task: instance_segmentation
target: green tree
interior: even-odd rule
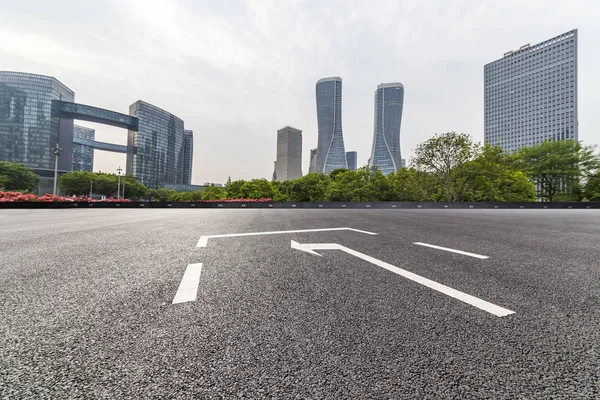
[[[355,171],[345,170],[336,170],[331,182],[326,195],[326,200],[331,201],[387,201],[393,199],[390,185],[385,175],[375,167],[364,166]]]
[[[522,158],[523,170],[537,187],[539,198],[549,201],[564,200],[583,200],[583,184],[599,167],[598,156],[594,154],[594,146],[583,146],[580,142],[572,140],[550,140],[528,147],[524,147],[519,151]]]
[[[287,180],[282,190],[285,190],[289,200],[295,202],[307,201],[313,202],[324,201],[331,181],[330,177],[321,173],[310,173],[302,177],[288,181]]]
[[[230,182],[226,187],[227,197],[230,198],[241,198],[241,187],[247,182],[244,180],[235,180],[237,181]]]
[[[140,182],[132,175],[121,176],[121,192],[124,197],[133,200],[137,200],[147,198],[148,192],[148,188]]]
[[[252,199],[273,198],[275,194],[272,184],[268,180],[264,179],[253,179],[253,180],[246,182],[241,186],[240,190],[240,194],[241,198]]]
[[[411,168],[402,168],[396,172],[388,175],[387,178],[390,185],[393,196],[392,200],[397,201],[417,202],[445,200],[445,194],[437,176],[431,173],[421,171]]]
[[[202,188],[201,194],[202,200],[220,200],[225,198],[226,196],[225,190],[223,188],[216,186],[208,186],[203,189]]]
[[[478,147],[467,134],[452,132],[439,134],[417,146],[413,163],[416,169],[423,172],[429,172],[435,174],[443,189],[447,201],[461,201],[465,191],[464,182],[456,172],[461,167],[466,163],[473,160],[478,151]]]
[[[171,190],[164,188],[158,188],[160,189],[149,190],[148,193],[148,197],[153,200],[151,201],[158,202],[168,202],[170,197],[177,192],[174,191],[176,190]]]
[[[37,192],[39,185],[40,178],[30,169],[23,165],[4,161],[0,161],[0,188],[9,191],[16,191]]]
[[[584,193],[584,197],[589,201],[600,201],[600,171],[596,172],[596,173],[589,177],[586,183]]]

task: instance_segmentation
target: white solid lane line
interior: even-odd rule
[[[269,235],[279,234],[294,233],[315,232],[336,231],[340,231],[344,230],[357,232],[370,235],[377,235],[377,233],[370,232],[346,227],[341,228],[333,228],[311,229],[298,230],[278,231],[261,232],[243,233],[201,236],[198,242],[196,247],[206,247],[208,243],[208,238],[216,238],[239,237],[246,236]]]
[[[463,251],[444,247],[429,244],[418,242],[413,243],[413,244],[432,248],[446,251],[464,255],[480,259],[487,259],[490,257],[486,256],[477,254]]]
[[[201,273],[202,263],[197,263],[195,264],[189,264],[180,283],[178,290],[172,302],[172,304],[194,301],[196,300],[198,287]]]

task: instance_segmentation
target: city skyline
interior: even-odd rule
[[[437,133],[454,130],[469,133],[476,141],[484,141],[483,67],[524,43],[537,43],[575,28],[579,29],[579,139],[590,145],[600,143],[594,127],[600,122],[598,114],[600,83],[594,72],[600,68],[600,56],[595,52],[600,34],[596,21],[600,6],[592,1],[546,6],[543,1],[519,2],[519,14],[514,14],[514,5],[489,4],[473,7],[463,1],[433,2],[415,6],[382,0],[377,10],[357,2],[345,2],[332,7],[307,3],[299,4],[265,3],[261,5],[242,4],[238,5],[100,1],[92,3],[83,10],[68,1],[51,5],[41,1],[33,3],[7,3],[0,18],[0,60],[4,69],[52,76],[76,89],[78,102],[98,105],[127,114],[122,98],[142,98],[171,110],[193,127],[202,126],[195,136],[193,183],[224,182],[229,174],[235,178],[271,177],[273,132],[283,125],[303,126],[303,140],[310,146],[317,144],[317,127],[314,103],[314,82],[324,76],[340,75],[344,78],[343,135],[346,148],[359,150],[358,166],[366,165],[372,140],[372,94],[374,84],[401,79],[406,86],[410,100],[405,106],[402,127],[402,156],[409,161],[416,145]],[[95,170],[111,171],[124,164],[125,155],[95,151]],[[86,123],[100,141],[125,144],[121,129]],[[303,151],[303,173],[308,170],[310,151]],[[45,21],[32,29],[29,21],[37,16]],[[541,24],[531,24],[530,13],[538,14]],[[90,12],[99,15],[93,21],[86,17]],[[334,17],[339,24],[326,23]],[[501,21],[511,19],[510,27]]]

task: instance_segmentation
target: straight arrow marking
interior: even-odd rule
[[[213,235],[201,236],[198,242],[196,247],[206,247],[208,243],[208,239],[213,238],[239,237],[246,236],[269,235],[279,234],[294,233],[314,232],[337,231],[342,231],[344,230],[357,232],[370,235],[377,235],[377,233],[370,232],[346,227],[340,228],[333,228],[311,229],[298,230],[276,231],[261,232],[243,233],[226,234],[218,235]]]
[[[197,293],[201,272],[202,267],[202,263],[195,264],[189,264],[180,283],[178,290],[171,304],[176,304],[186,302],[195,301],[197,297]]]
[[[314,250],[341,250],[385,269],[408,279],[471,305],[499,317],[510,315],[515,313],[515,312],[488,302],[431,280],[392,265],[362,253],[334,243],[328,244],[302,244],[292,241],[290,247],[318,255]]]

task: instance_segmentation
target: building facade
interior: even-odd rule
[[[315,148],[310,150],[309,172],[309,173],[313,173],[316,172],[316,162],[317,148]]]
[[[327,174],[336,169],[343,168],[347,168],[345,149],[342,128],[342,79],[338,77],[323,78],[317,82],[316,87],[317,120],[318,124],[318,139],[316,165],[316,172],[321,172]]]
[[[296,179],[302,177],[302,131],[293,127],[287,126],[277,131],[277,156],[275,164],[275,170],[276,180],[281,181]]]
[[[374,95],[374,123],[373,142],[371,155],[369,159],[369,167],[375,166],[386,175],[401,168],[400,130],[401,126],[404,96],[404,86],[400,83],[389,83],[378,85]]]
[[[357,169],[357,152],[355,151],[349,151],[351,152],[346,152],[346,156],[348,167],[349,170],[356,171]]]
[[[95,141],[95,130],[93,129],[77,125],[74,125],[73,136],[74,141],[73,146],[73,156],[72,171],[78,171],[93,172],[94,152],[94,147],[85,144],[77,143],[77,139],[81,139],[83,141]]]
[[[484,97],[485,143],[498,146],[506,151],[513,152],[524,146],[529,146],[548,140],[578,139],[577,30],[573,30],[532,46],[527,44],[514,51],[508,51],[502,58],[484,66]]]
[[[139,118],[138,132],[129,130],[128,134],[127,155],[127,164],[126,173],[134,176],[143,184],[152,189],[163,187],[168,183],[175,184],[184,184],[185,168],[185,152],[184,121],[170,113],[155,106],[140,100],[130,106],[129,115]]]
[[[184,130],[184,175],[183,184],[191,185],[192,176],[193,158],[193,130]]]

